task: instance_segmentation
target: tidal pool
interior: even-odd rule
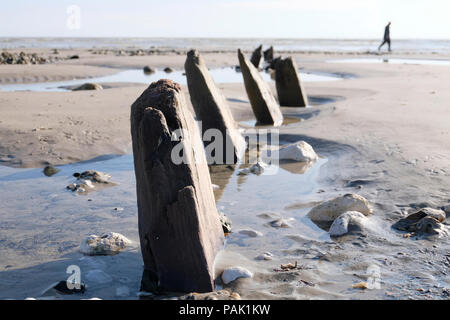
[[[66,91],[70,91],[72,87],[86,83],[142,83],[149,84],[160,79],[169,79],[182,84],[186,84],[186,77],[183,70],[176,70],[170,73],[159,70],[151,74],[146,74],[140,69],[132,69],[119,72],[115,74],[106,76],[81,79],[76,79],[68,81],[31,83],[17,84],[0,85],[0,90],[5,91],[58,91],[62,92]],[[228,68],[223,68],[211,69],[210,72],[216,83],[243,83],[242,74],[229,66]],[[343,78],[333,74],[300,73],[302,81],[308,82],[329,81],[335,81]],[[262,77],[267,81],[272,81],[269,73],[261,72]]]
[[[0,191],[2,198],[0,205],[0,299],[49,298],[55,297],[42,297],[42,293],[53,283],[68,279],[67,268],[73,264],[81,268],[81,281],[87,285],[86,293],[57,297],[63,299],[83,299],[96,297],[104,299],[137,299],[143,267],[139,246],[134,170],[132,155],[115,156],[111,155],[88,161],[58,167],[61,171],[50,177],[45,176],[41,168],[23,169],[0,166]],[[219,187],[214,190],[219,211],[224,212],[233,221],[233,230],[249,228],[261,231],[265,236],[250,242],[238,233],[232,233],[227,239],[226,248],[252,259],[255,252],[270,250],[276,252],[285,247],[286,240],[282,237],[288,230],[277,230],[266,225],[268,221],[260,216],[264,213],[278,215],[289,220],[292,227],[289,231],[320,241],[330,240],[327,232],[317,227],[305,216],[307,208],[300,210],[283,210],[286,205],[315,193],[319,187],[316,180],[320,169],[327,160],[321,159],[307,168],[297,165],[291,167],[282,165],[271,171],[271,175],[237,175],[238,166],[234,169],[217,167],[212,169],[212,182]],[[119,232],[135,242],[130,248],[114,256],[85,256],[79,252],[79,246],[83,238],[91,234],[99,234],[110,231]],[[85,195],[66,190],[65,186],[74,181],[73,173],[91,169],[108,172],[117,186],[92,191]],[[225,263],[229,260],[225,255],[220,263]]]

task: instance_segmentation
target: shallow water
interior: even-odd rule
[[[380,63],[399,64],[422,65],[450,66],[450,60],[444,60],[434,59],[436,60],[430,59],[431,60],[423,59],[407,59],[391,58],[385,57],[383,58],[366,58],[352,59],[332,60],[326,61],[329,63]]]
[[[367,233],[331,238],[326,229],[314,224],[306,214],[316,203],[337,195],[328,185],[322,185],[324,172],[334,169],[341,154],[337,150],[351,158],[353,149],[328,141],[309,140],[310,144],[329,159],[322,158],[313,164],[281,163],[279,168],[272,166],[271,175],[237,175],[238,170],[249,165],[211,167],[211,176],[218,209],[232,219],[232,232],[227,238],[226,246],[216,260],[217,277],[226,266],[242,266],[254,272],[254,278],[235,283],[235,288],[244,298],[257,299],[295,298],[300,299],[373,299],[422,298],[418,288],[430,289],[434,298],[443,297],[442,289],[450,287],[448,251],[448,240],[432,241],[406,238],[391,229],[392,220],[387,219],[385,210],[376,210],[369,220]],[[62,170],[50,177],[45,176],[41,169],[23,169],[0,166],[0,216],[0,299],[22,299],[28,297],[41,298],[44,290],[54,283],[68,278],[67,267],[75,264],[81,268],[81,280],[88,286],[84,295],[58,296],[62,299],[80,299],[96,297],[104,299],[137,299],[143,268],[139,245],[133,159],[131,155],[117,156],[107,155],[93,160],[57,167]],[[78,252],[81,240],[89,234],[99,234],[109,231],[119,232],[133,241],[133,245],[118,255],[87,257]],[[65,186],[74,181],[72,174],[90,169],[110,173],[117,185],[92,191],[86,195],[66,191]],[[376,290],[352,289],[352,284],[366,280],[369,268],[379,268],[381,288]],[[299,262],[300,269],[289,272],[279,272],[280,264]],[[273,255],[273,261],[259,261],[254,258],[268,251]],[[298,140],[300,136],[280,135],[280,142],[287,143]],[[263,235],[252,238],[239,232],[248,229],[258,231]],[[284,228],[273,227],[270,223],[280,218],[289,225]],[[337,192],[353,192],[351,188]],[[47,298],[55,298],[50,291]]]
[[[181,70],[176,70],[170,73],[159,70],[152,74],[145,74],[141,69],[134,69],[130,70],[122,71],[112,75],[105,76],[86,79],[76,79],[68,81],[18,84],[0,85],[0,90],[7,91],[70,91],[71,87],[83,84],[87,82],[94,83],[142,83],[149,84],[160,79],[169,79],[182,84],[186,84],[186,77]],[[216,83],[239,83],[243,82],[242,75],[240,72],[236,72],[233,68],[220,68],[216,69],[211,69],[210,72]],[[333,74],[328,74],[299,73],[303,81],[307,82],[330,81],[335,81],[343,78]],[[265,72],[260,72],[265,81],[272,81],[269,74]]]
[[[89,290],[83,295],[65,296],[61,298],[118,298],[116,288],[127,287],[129,294],[120,298],[137,298],[142,272],[142,262],[138,245],[137,216],[133,160],[131,154],[60,166],[61,171],[50,177],[45,176],[41,169],[20,169],[0,166],[0,191],[2,195],[0,233],[0,298],[14,298],[39,297],[46,288],[55,282],[67,279],[66,268],[70,265],[78,265],[81,269],[83,282],[87,284]],[[305,215],[305,210],[293,211],[283,211],[284,205],[315,192],[318,186],[316,181],[320,168],[327,160],[321,159],[303,174],[294,173],[291,168],[279,168],[274,175],[257,175],[239,176],[235,170],[212,173],[212,181],[221,187],[215,191],[218,209],[226,213],[233,221],[233,229],[250,228],[261,230],[265,235],[258,241],[248,241],[235,232],[228,239],[227,250],[236,251],[251,259],[253,252],[278,248],[283,240],[274,228],[263,226],[267,221],[256,216],[263,212],[273,212],[292,219],[293,230],[315,240],[328,240],[327,233],[313,224]],[[78,252],[80,241],[89,234],[98,234],[108,231],[120,232],[135,242],[131,248],[115,256],[87,257]],[[66,185],[74,181],[72,174],[90,169],[108,172],[118,185],[91,192],[86,195],[74,193],[65,189]]]

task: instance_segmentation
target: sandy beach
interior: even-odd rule
[[[301,73],[330,76],[330,81],[303,81],[312,105],[307,108],[281,107],[284,117],[300,120],[280,127],[280,144],[305,140],[323,158],[303,174],[293,173],[287,169],[272,177],[255,176],[241,177],[232,172],[211,169],[211,180],[220,187],[215,191],[217,207],[231,218],[234,229],[252,228],[262,232],[263,237],[247,238],[233,232],[216,263],[216,273],[235,263],[254,272],[254,278],[235,282],[228,287],[246,299],[448,299],[450,284],[448,273],[450,248],[449,236],[436,239],[410,239],[390,228],[392,224],[415,209],[426,207],[441,208],[450,205],[450,90],[450,66],[391,62],[396,59],[445,60],[450,58],[448,54],[393,54],[381,56],[345,53],[276,53],[294,57]],[[136,299],[142,272],[142,262],[138,245],[137,214],[130,130],[130,106],[149,84],[120,81],[102,83],[104,90],[74,91],[9,91],[7,85],[44,83],[95,79],[149,66],[160,71],[167,67],[183,73],[186,56],[184,51],[171,51],[139,56],[94,53],[89,49],[61,49],[57,55],[45,48],[24,50],[46,56],[68,57],[79,54],[79,59],[62,59],[43,65],[0,65],[0,189],[2,194],[0,236],[0,298],[16,298],[36,297],[47,286],[63,277],[67,264],[82,264],[87,271],[100,270],[131,291],[121,298]],[[307,221],[306,213],[316,204],[347,193],[356,193],[366,198],[373,207],[373,229],[365,235],[333,239],[323,230]],[[133,240],[136,246],[113,257],[84,258],[78,251],[79,243],[87,235],[104,231],[118,231]],[[69,195],[64,189],[74,171],[93,167],[97,170],[109,172],[120,185],[82,196]],[[235,119],[243,128],[254,118],[243,83],[217,83],[226,98]],[[210,69],[231,69],[238,64],[236,52],[200,52]],[[381,271],[381,289],[363,290],[351,286],[366,279],[367,267],[377,265]],[[116,287],[93,277],[92,291],[87,297],[118,298]],[[278,217],[293,221],[289,228],[278,229],[267,226],[267,222]],[[47,164],[61,168],[61,172],[49,178],[40,173]],[[273,271],[283,264],[296,262],[302,267],[285,272]],[[254,257],[268,250],[275,256],[271,261],[257,261]],[[30,279],[35,271],[41,272],[40,284],[31,288]],[[193,113],[186,84],[181,84],[190,109]],[[388,59],[379,63],[354,59]],[[272,91],[276,96],[275,81],[268,81]],[[23,190],[19,197],[13,190]],[[122,207],[123,214],[113,210]]]

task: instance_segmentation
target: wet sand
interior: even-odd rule
[[[355,63],[326,63],[336,58],[343,59],[351,56],[293,54],[301,70],[354,75],[342,81],[305,83],[308,96],[319,98],[336,97],[335,101],[305,109],[282,107],[284,116],[304,119],[280,128],[280,143],[287,143],[305,139],[325,159],[301,175],[294,172],[300,168],[281,168],[276,176],[237,176],[235,171],[212,172],[212,181],[221,187],[215,191],[218,208],[233,220],[233,229],[252,228],[263,233],[262,237],[248,239],[233,233],[217,263],[217,271],[231,263],[241,265],[255,272],[255,278],[239,281],[231,287],[244,298],[349,299],[446,298],[446,291],[450,286],[448,274],[450,245],[448,237],[432,240],[404,238],[389,226],[414,208],[428,206],[436,208],[450,204],[450,127],[448,123],[450,94],[446,87],[450,77],[450,66]],[[39,168],[47,163],[63,165],[111,154],[129,154],[131,150],[129,127],[129,107],[147,86],[118,85],[106,90],[77,92],[0,92],[0,162],[0,190],[2,194],[0,237],[0,298],[23,298],[35,295],[53,282],[65,279],[65,267],[78,263],[86,272],[101,269],[113,279],[103,283],[91,279],[91,290],[87,297],[116,298],[115,289],[121,284],[130,288],[129,298],[136,298],[142,269],[139,248],[133,248],[116,256],[85,258],[77,251],[81,239],[91,233],[114,231],[138,241],[133,170],[129,155],[105,161],[79,164],[84,168],[110,172],[121,185],[82,196],[75,196],[64,189],[74,168],[70,165],[52,178],[44,177],[40,169],[21,169],[25,167]],[[110,74],[118,69],[140,68],[144,66],[182,68],[185,56],[176,54],[130,57],[96,55],[79,51],[81,59],[61,61],[50,65],[28,66],[0,66],[0,84],[91,77]],[[327,232],[314,225],[305,215],[314,204],[350,192],[357,193],[367,198],[374,208],[372,232],[364,235],[330,239]],[[237,121],[248,122],[253,118],[243,84],[220,84]],[[381,290],[352,289],[352,284],[367,280],[367,270],[373,264],[381,269]],[[203,57],[211,68],[237,65],[237,56],[231,53],[209,53]],[[278,217],[292,219],[290,228],[276,229],[266,223]],[[281,264],[297,261],[303,268],[288,272],[274,272]],[[273,261],[256,261],[253,257],[270,250],[274,255]],[[41,280],[37,286],[31,286],[37,272]],[[124,207],[121,215],[113,207]]]

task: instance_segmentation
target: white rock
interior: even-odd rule
[[[253,277],[253,273],[246,269],[242,267],[231,267],[224,270],[221,277],[224,284],[228,284],[233,281],[239,278],[251,278]]]
[[[76,190],[78,193],[82,193],[86,192],[86,189],[80,186],[79,187],[78,186]]]
[[[220,186],[215,184],[212,184],[213,190],[220,189]]]
[[[108,183],[108,182],[111,177],[111,175],[102,172],[96,171],[93,176],[93,180],[96,182],[101,183]]]
[[[260,232],[252,229],[241,229],[243,230],[239,230],[238,233],[241,234],[251,237],[258,237],[264,235]]]
[[[257,163],[250,167],[250,172],[254,174],[259,175],[263,173],[265,169],[266,165],[265,164],[261,162],[257,162]]]
[[[258,260],[264,260],[268,261],[273,259],[273,255],[269,252],[266,252],[262,254],[257,256],[255,259]]]
[[[83,254],[90,255],[111,255],[116,254],[133,242],[121,234],[112,232],[108,232],[100,236],[95,235],[91,235],[82,240],[80,250]]]
[[[130,291],[128,287],[126,286],[121,286],[116,288],[116,296],[119,297],[128,297],[130,295]]]
[[[238,175],[247,175],[250,173],[256,174],[257,175],[261,175],[264,171],[266,166],[268,166],[265,163],[261,162],[257,162],[257,163],[253,165],[249,168],[246,168],[239,170]]]
[[[69,184],[66,188],[72,191],[75,191],[77,188],[77,184],[73,183],[71,184]]]
[[[349,231],[349,226],[356,226],[361,229],[365,229],[365,225],[367,224],[367,217],[361,213],[356,211],[347,211],[342,214],[334,220],[329,230],[330,236],[338,237],[347,234]]]
[[[91,180],[80,180],[80,184],[89,188],[94,188],[94,186]]]
[[[338,216],[345,212],[350,211],[357,211],[367,216],[373,212],[367,200],[363,197],[359,195],[355,194],[346,194],[346,195],[329,200],[322,203],[312,208],[308,214],[311,220],[316,221],[331,222],[335,220]]]
[[[302,162],[314,161],[318,159],[318,156],[314,150],[311,145],[304,141],[300,141],[295,143],[287,145],[281,146],[279,150],[279,160],[293,160],[297,161]]]
[[[90,270],[85,276],[86,280],[90,281],[90,282],[102,284],[111,282],[113,281],[112,277],[103,271],[99,269],[94,269],[96,270]]]

